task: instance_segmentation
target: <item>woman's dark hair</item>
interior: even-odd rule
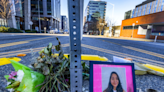
[[[123,92],[123,89],[121,84],[120,79],[117,73],[116,72],[112,72],[110,76],[108,87],[106,90],[106,92],[113,92],[113,85],[111,84],[111,80],[112,74],[116,74],[119,82],[118,86],[116,87],[116,91],[119,92]]]

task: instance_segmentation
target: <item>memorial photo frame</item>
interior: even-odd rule
[[[90,61],[90,92],[136,92],[135,75],[134,64],[132,63],[120,63],[106,62]]]

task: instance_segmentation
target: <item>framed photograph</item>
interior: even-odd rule
[[[90,92],[136,92],[135,75],[134,64],[132,63],[117,63],[107,62],[103,62],[91,61],[90,64]]]

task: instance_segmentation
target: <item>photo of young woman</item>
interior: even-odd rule
[[[120,79],[117,73],[116,72],[112,72],[110,75],[110,77],[109,81],[108,86],[103,92],[125,92],[125,91],[122,86],[121,83]]]

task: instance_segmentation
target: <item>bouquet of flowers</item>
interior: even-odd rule
[[[14,61],[11,61],[12,64],[16,71],[4,77],[7,79],[8,83],[7,89],[10,89],[11,92],[15,91],[16,92],[57,92],[61,92],[66,91],[70,92],[70,73],[69,69],[70,67],[70,63],[69,56],[67,59],[64,55],[64,53],[61,47],[61,44],[58,38],[57,37],[58,43],[59,44],[55,46],[51,43],[46,47],[39,52],[39,57],[35,57],[33,54],[32,61],[32,67],[30,68],[19,63]],[[89,66],[86,65],[85,62],[81,62],[83,67],[83,79],[89,79]],[[55,55],[54,53],[55,49],[59,54],[60,55]]]
[[[40,90],[41,87],[36,87],[36,86],[44,81],[45,77],[43,74],[33,71],[28,67],[13,60],[11,60],[11,63],[12,65],[15,69],[15,71],[12,71],[9,75],[5,75],[5,77],[7,81],[7,87],[5,88],[9,89],[10,92],[38,92],[36,91]]]

